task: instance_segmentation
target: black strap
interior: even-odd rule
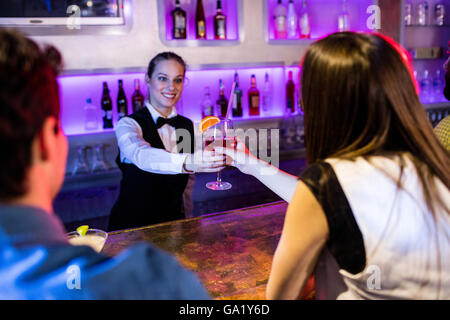
[[[320,204],[326,216],[329,228],[330,235],[327,246],[341,268],[353,274],[357,274],[363,270],[366,264],[366,260],[365,249],[362,234],[358,226],[349,203],[332,167],[329,163],[321,162],[312,165],[305,170],[299,177],[309,188]]]

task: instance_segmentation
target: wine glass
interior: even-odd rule
[[[104,158],[103,150],[104,146],[103,144],[98,144],[94,146],[94,159],[91,172],[92,171],[94,173],[103,172],[107,170],[107,167]]]
[[[215,125],[207,129],[203,134],[204,144],[204,148],[210,149],[212,143],[212,146],[216,145],[230,148],[231,147],[236,148],[236,138],[233,132],[233,125],[232,120],[228,119],[226,120],[222,120]],[[210,182],[206,184],[206,187],[212,190],[227,190],[232,188],[232,184],[228,182],[222,181],[220,171],[218,171],[216,181]]]
[[[77,158],[74,166],[72,171],[72,175],[78,175],[89,174],[90,172],[87,160],[86,151],[87,153],[87,147],[85,146],[78,146],[77,149]]]

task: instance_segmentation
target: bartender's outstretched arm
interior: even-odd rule
[[[235,150],[231,148],[225,148],[218,146],[214,147],[215,152],[223,153],[229,157],[227,164],[234,166],[242,172],[253,176],[260,181],[284,200],[290,202],[295,191],[298,182],[297,177],[285,172],[270,164],[256,157],[250,153],[243,142],[238,139],[237,144],[237,149]]]

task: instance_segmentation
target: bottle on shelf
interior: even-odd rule
[[[417,4],[416,19],[416,24],[422,26],[428,25],[429,23],[429,8],[428,1],[421,1]]]
[[[242,102],[242,91],[239,86],[239,77],[237,72],[235,72],[234,77],[234,82],[236,83],[233,95],[232,110],[232,116],[235,117],[242,117],[243,115]]]
[[[433,94],[434,100],[441,101],[442,99],[444,87],[444,82],[442,78],[442,74],[440,69],[437,69],[433,81]]]
[[[203,4],[202,0],[197,0],[196,9],[196,38],[199,39],[206,39],[206,21],[205,17]]]
[[[290,113],[295,113],[295,85],[293,81],[293,72],[289,70],[288,77],[288,81],[286,85],[286,111]]]
[[[445,6],[443,2],[438,2],[440,3],[435,4],[434,16],[435,20],[435,25],[439,26],[443,26],[444,25],[445,15]]]
[[[120,119],[128,114],[127,102],[125,93],[123,87],[123,80],[119,79],[118,82],[119,86],[117,100],[118,120],[120,120]]]
[[[208,86],[204,87],[204,96],[202,102],[202,118],[204,118],[208,116],[213,116],[214,114],[214,107],[211,99],[210,92],[210,88],[211,87]]]
[[[84,107],[85,117],[85,130],[97,130],[98,128],[98,116],[97,107],[92,104],[92,99],[88,98]]]
[[[135,112],[143,108],[145,99],[140,90],[140,81],[139,79],[135,79],[134,82],[135,86],[135,90],[132,96],[132,102],[133,112]]]
[[[214,18],[215,39],[221,40],[225,40],[226,38],[226,17],[222,12],[222,5],[221,0],[217,0],[217,12]]]
[[[297,28],[298,24],[298,17],[293,0],[289,0],[287,14],[287,34],[288,38],[298,38]]]
[[[304,137],[305,139],[304,132],[304,117],[303,113],[300,112],[295,115],[294,119],[295,133],[295,148],[304,147]]]
[[[339,32],[349,31],[350,30],[349,21],[349,13],[348,13],[346,0],[342,0],[342,8],[338,18],[338,28]]]
[[[412,0],[407,0],[405,1],[404,12],[404,24],[407,26],[409,26],[413,24],[413,7]]]
[[[186,16],[186,11],[181,8],[180,2],[181,1],[177,0],[175,2],[175,7],[171,12],[173,27],[172,31],[172,35],[173,39],[186,39],[186,27],[187,23]]]
[[[274,26],[275,38],[277,39],[281,39],[286,38],[287,34],[287,28],[286,24],[287,16],[287,11],[286,7],[282,4],[282,0],[278,0],[278,3],[274,11]]]
[[[268,72],[266,72],[265,75],[265,79],[262,94],[262,103],[261,101],[262,107],[262,111],[263,115],[267,115],[270,114],[272,107],[272,90]]]
[[[294,115],[290,113],[286,113],[283,117],[280,127],[280,149],[288,150],[294,148],[296,141],[296,134],[295,119]]]
[[[251,75],[251,80],[250,87],[248,92],[249,110],[249,115],[259,115],[260,113],[260,105],[259,107],[260,94],[256,84],[256,78],[254,74]]]
[[[306,0],[302,0],[302,6],[300,11],[299,20],[300,38],[303,39],[310,39],[311,37],[311,33],[310,20],[309,13],[307,7]]]
[[[429,102],[430,96],[431,82],[429,76],[429,72],[428,70],[424,70],[423,76],[420,82],[421,93],[420,96],[422,103],[426,103]]]
[[[217,108],[219,117],[225,118],[226,116],[228,104],[228,101],[225,96],[225,92],[224,85],[222,79],[219,79],[219,97],[217,101]]]
[[[109,91],[108,87],[107,82],[103,82],[103,90],[101,102],[101,106],[103,111],[103,127],[104,129],[113,128],[113,121],[112,106],[112,102]]]

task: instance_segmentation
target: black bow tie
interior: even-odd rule
[[[180,122],[178,122],[182,119],[177,115],[177,116],[170,118],[168,118],[158,117],[156,124],[157,129],[161,128],[163,125],[168,124],[171,126],[176,128]]]

